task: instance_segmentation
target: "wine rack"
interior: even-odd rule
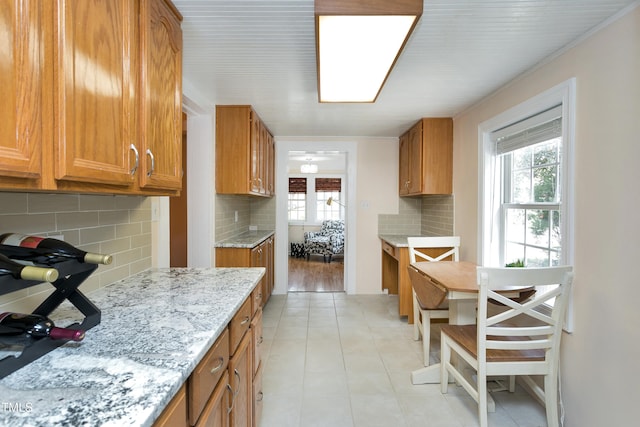
[[[65,327],[88,330],[99,324],[101,320],[101,311],[77,288],[98,268],[96,264],[82,263],[73,259],[60,259],[49,262],[46,266],[57,269],[60,277],[51,284],[55,289],[32,313],[48,317],[63,302],[67,300],[85,316],[81,323],[75,323]],[[25,347],[19,356],[10,355],[0,360],[0,379],[5,377],[55,349],[65,344],[68,340],[55,340],[48,338],[37,339],[21,336],[0,336],[0,342],[6,345],[17,344]],[[18,280],[9,275],[0,276],[0,295],[6,294],[31,287],[43,283],[38,281]]]

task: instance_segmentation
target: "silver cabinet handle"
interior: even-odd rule
[[[137,149],[134,144],[130,144],[130,149],[134,152],[135,156],[135,163],[133,167],[130,171],[130,174],[133,175],[135,174],[138,168],[139,164],[139,153]]]
[[[224,363],[224,357],[220,356],[219,355],[218,360],[219,362],[217,366],[213,367],[210,371],[211,374],[213,374],[220,370],[223,367]]]
[[[234,373],[237,378],[238,384],[237,390],[234,391],[234,395],[237,396],[240,391],[241,383],[242,380],[240,374],[237,369],[234,369]]]
[[[230,405],[227,409],[227,413],[229,414],[233,409],[235,401],[235,395],[230,384],[226,384],[227,391],[231,394],[231,400]]]
[[[244,325],[250,321],[250,317],[248,316],[247,316],[242,320],[240,325]]]
[[[150,149],[146,149],[146,154],[150,157],[151,161],[151,167],[149,171],[147,172],[147,176],[151,176],[155,168],[155,161],[154,156]]]

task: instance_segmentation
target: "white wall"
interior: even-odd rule
[[[550,61],[518,79],[479,104],[454,118],[454,162],[455,230],[462,238],[461,259],[476,261],[478,228],[478,124],[572,77],[576,77],[577,89],[576,98],[575,191],[576,215],[574,305],[574,334],[564,334],[561,358],[563,400],[565,405],[567,427],[628,425],[636,416],[640,352],[640,288],[634,266],[639,253],[640,229],[637,213],[640,209],[640,86],[640,6]]]

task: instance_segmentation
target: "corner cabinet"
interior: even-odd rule
[[[434,194],[452,194],[453,154],[453,122],[451,118],[423,118],[413,126],[399,138],[399,196],[412,196]]]
[[[271,197],[275,194],[274,179],[274,141],[271,133],[251,106],[245,105],[217,105],[216,110],[216,190],[217,194],[233,194]]]
[[[0,107],[6,125],[0,127],[0,190],[52,191],[125,194],[175,195],[181,189],[181,84],[182,42],[180,26],[181,16],[169,0],[122,0],[107,2],[96,0],[62,0],[47,2],[23,0],[10,0],[0,14],[4,35],[0,49],[11,53],[5,65],[10,72],[0,75],[0,93],[6,101]]]

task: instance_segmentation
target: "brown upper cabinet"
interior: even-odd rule
[[[123,0],[108,2],[96,0],[62,0],[51,2],[10,0],[9,7],[0,11],[1,30],[9,44],[0,48],[10,53],[0,75],[0,96],[9,101],[0,105],[0,112],[6,119],[0,127],[0,190],[35,190],[96,193],[174,195],[181,189],[182,174],[181,163],[182,126],[181,107],[182,56],[181,15],[168,0]]]
[[[43,38],[45,20],[43,14],[46,2],[36,1],[25,2],[16,0],[4,1],[0,11],[0,50],[2,58],[0,65],[0,116],[0,163],[1,187],[23,184],[25,188],[38,188],[43,176],[43,152],[44,140],[53,129],[46,129],[45,123],[50,119],[51,111],[49,107],[51,96],[44,87],[51,84],[44,72],[45,44]]]
[[[216,192],[220,194],[239,194],[271,197],[275,194],[274,181],[274,141],[271,133],[250,105],[217,105],[216,110]]]
[[[147,0],[141,2],[141,75],[140,114],[141,122],[139,139],[141,147],[140,172],[140,186],[144,188],[169,189],[180,190],[182,185],[182,41],[182,33],[180,25],[182,18],[171,2],[162,0]]]
[[[451,118],[423,118],[413,126],[399,138],[399,196],[410,196],[434,194],[452,194],[453,136],[453,123]]]

